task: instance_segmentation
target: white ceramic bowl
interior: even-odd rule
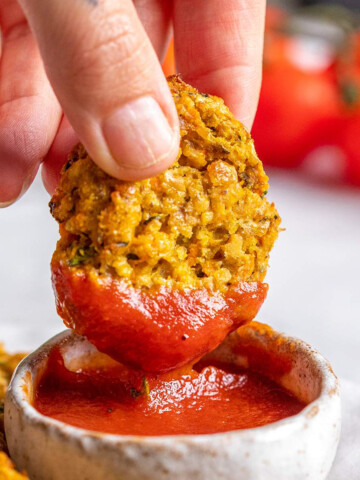
[[[286,337],[258,324],[243,330],[241,336],[234,334],[210,356],[233,361],[237,364],[254,368],[274,377],[273,373],[267,370],[270,357],[281,365],[286,364],[288,369],[275,375],[277,381],[310,405],[296,415],[266,426],[217,434],[150,437],[110,435],[88,431],[70,426],[42,415],[32,407],[32,399],[37,380],[46,367],[50,350],[56,345],[61,345],[66,365],[74,370],[84,358],[101,355],[85,340],[68,330],[56,336],[22,361],[13,378],[7,394],[5,412],[6,435],[11,456],[18,468],[27,471],[32,480],[281,480],[320,480],[325,479],[331,467],[338,443],[340,430],[340,403],[338,382],[328,362],[309,346],[302,341]],[[261,361],[249,358],[246,352],[249,346],[261,353]]]

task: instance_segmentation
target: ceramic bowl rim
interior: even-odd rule
[[[53,347],[72,338],[79,337],[71,330],[66,330],[54,336],[22,360],[15,371],[5,398],[12,396],[12,402],[18,406],[29,423],[42,426],[61,435],[80,441],[86,438],[97,439],[110,444],[129,444],[140,443],[144,445],[158,445],[171,442],[206,442],[211,439],[223,437],[230,438],[236,436],[245,441],[265,442],[275,435],[280,438],[301,429],[305,422],[311,422],[313,416],[312,412],[323,406],[324,407],[334,398],[340,395],[339,382],[328,361],[308,344],[302,340],[276,332],[284,341],[294,343],[308,358],[310,357],[318,369],[321,379],[321,389],[318,397],[297,414],[269,424],[252,428],[236,430],[207,434],[194,434],[151,436],[125,435],[111,434],[93,431],[73,426],[46,416],[37,411],[31,404],[23,387],[27,373],[32,373],[48,354]],[[7,399],[5,405],[5,423],[6,421]]]

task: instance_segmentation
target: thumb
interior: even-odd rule
[[[152,176],[164,170],[176,159],[179,145],[179,130],[177,113],[165,78],[156,55],[130,0],[19,0],[37,39],[49,79],[66,115],[94,161],[110,175],[126,180],[135,180]]]

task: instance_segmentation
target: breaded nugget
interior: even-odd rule
[[[6,390],[11,379],[13,373],[18,364],[26,355],[22,353],[10,354],[6,352],[2,344],[0,342],[0,450],[3,450],[5,446],[4,433],[4,425],[3,421],[4,403]]]
[[[147,289],[161,285],[181,287],[192,286],[224,291],[231,285],[241,281],[262,281],[266,273],[270,251],[278,235],[280,219],[274,205],[267,201],[268,179],[256,154],[253,141],[243,125],[235,119],[221,99],[199,92],[176,76],[168,79],[180,120],[181,130],[181,143],[178,159],[171,168],[156,177],[136,182],[119,181],[106,174],[95,164],[80,144],[75,148],[63,170],[59,186],[50,203],[51,212],[60,225],[61,237],[54,258],[77,268],[95,269],[102,273],[110,273],[128,281],[135,287]]]
[[[21,353],[15,354],[8,354],[0,343],[0,480],[23,480],[28,478],[28,477],[17,472],[14,468],[10,460],[5,453],[7,450],[4,431],[4,406],[5,394],[13,372],[18,364],[25,355]]]
[[[181,137],[179,154],[175,163],[163,173],[153,178],[134,182],[121,181],[109,176],[95,164],[80,144],[75,148],[63,169],[60,183],[50,203],[51,212],[60,225],[61,236],[52,260],[52,276],[58,311],[66,325],[85,336],[99,349],[121,362],[150,373],[167,371],[189,363],[219,345],[228,333],[254,318],[266,296],[267,286],[262,283],[268,265],[269,253],[278,234],[280,218],[273,204],[267,201],[268,179],[257,156],[250,135],[219,98],[200,93],[175,76],[168,80],[180,119]]]
[[[13,373],[19,362],[25,357],[25,353],[19,353],[11,354],[6,352],[2,344],[0,342],[0,404],[4,399],[6,390],[9,383],[11,379]]]
[[[0,480],[25,480],[29,478],[24,474],[20,473],[19,472],[15,470],[14,466],[9,458],[5,453],[0,451]]]

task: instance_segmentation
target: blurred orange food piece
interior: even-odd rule
[[[162,66],[163,71],[166,77],[173,75],[176,73],[175,61],[174,46],[173,38],[172,38],[169,44],[169,46],[163,63]]]

